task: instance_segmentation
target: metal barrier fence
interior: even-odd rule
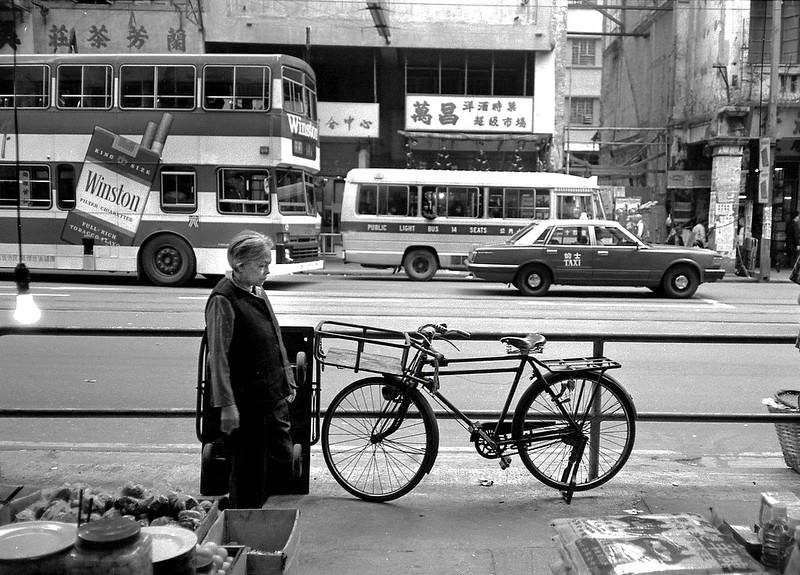
[[[336,247],[341,245],[342,241],[341,239],[342,233],[320,233],[319,238],[321,254],[328,255],[336,254]]]
[[[690,334],[637,334],[615,333],[543,333],[550,342],[586,342],[592,344],[594,356],[604,355],[605,343],[632,343],[721,344],[794,345],[796,336],[770,335],[740,335],[722,334],[712,335]],[[196,338],[199,345],[203,329],[145,328],[22,327],[14,326],[0,326],[0,336],[48,336]],[[17,418],[196,418],[196,410],[187,408],[165,409],[97,409],[57,408],[48,409],[28,408],[0,408],[0,417]],[[800,413],[712,413],[668,412],[637,412],[637,421],[664,422],[768,423],[791,422],[800,422]],[[525,333],[473,332],[470,338],[475,341],[491,341],[507,335],[523,337]],[[479,411],[464,411],[470,418],[479,419],[499,418],[499,412]],[[449,418],[453,417],[448,412],[436,411],[436,417]],[[321,383],[318,377],[314,383],[318,388]]]

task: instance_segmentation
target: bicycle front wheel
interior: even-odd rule
[[[585,491],[601,485],[618,473],[630,456],[635,440],[635,409],[631,398],[621,385],[607,375],[600,378],[595,374],[572,375],[565,372],[553,378],[546,384],[539,380],[525,391],[515,411],[513,423],[513,437],[519,440],[519,454],[526,468],[544,484],[559,490]],[[587,439],[579,460],[570,467],[570,458],[578,454],[574,451]]]
[[[338,483],[351,494],[368,501],[383,502],[399,498],[412,490],[431,469],[437,453],[439,440],[438,427],[431,407],[419,391],[387,379],[373,377],[357,381],[344,388],[332,401],[326,412],[321,433],[323,455],[330,472]]]

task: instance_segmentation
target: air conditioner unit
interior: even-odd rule
[[[590,125],[593,123],[593,119],[591,115],[584,115],[583,118],[583,122],[581,122],[585,125]]]

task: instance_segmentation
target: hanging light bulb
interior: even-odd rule
[[[13,317],[19,323],[26,325],[36,323],[41,317],[41,312],[35,302],[29,288],[30,272],[23,262],[19,262],[16,267],[14,276],[18,291],[16,299],[16,305]]]

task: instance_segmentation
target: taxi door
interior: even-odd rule
[[[592,278],[592,269],[594,257],[594,250],[589,244],[588,225],[558,225],[553,228],[546,241],[545,250],[546,258],[555,275],[553,283],[574,284],[589,283]]]
[[[598,225],[594,228],[597,247],[595,255],[593,276],[596,283],[602,283],[608,285],[642,285],[646,283],[651,272],[650,259],[643,255],[638,244],[615,227]]]

